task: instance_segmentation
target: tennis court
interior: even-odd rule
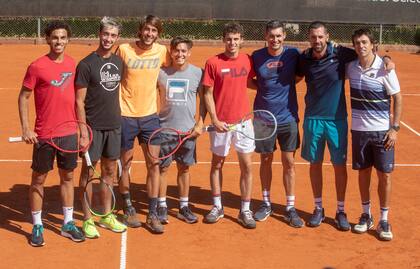
[[[30,181],[31,146],[7,142],[7,137],[21,134],[17,106],[17,97],[27,65],[48,50],[47,45],[0,45],[0,71],[2,75],[0,107],[0,219],[1,268],[213,268],[217,267],[234,268],[420,268],[420,211],[418,205],[420,198],[418,174],[420,170],[420,80],[418,74],[420,67],[420,55],[400,52],[388,52],[397,66],[396,70],[402,87],[403,99],[402,127],[399,133],[396,152],[397,167],[393,175],[393,185],[390,220],[393,226],[394,240],[390,242],[382,242],[377,239],[374,231],[361,235],[350,232],[338,232],[334,224],[336,201],[332,167],[327,163],[324,169],[324,205],[326,212],[326,222],[316,229],[305,227],[298,230],[287,225],[282,218],[285,206],[285,197],[282,183],[280,157],[277,152],[273,168],[272,201],[274,205],[274,215],[265,222],[257,223],[257,230],[247,230],[241,227],[236,220],[240,204],[239,187],[239,168],[233,150],[228,158],[224,168],[223,198],[225,209],[225,218],[215,225],[205,224],[201,221],[212,205],[209,180],[210,158],[208,135],[204,134],[198,141],[198,164],[191,169],[192,185],[190,195],[193,211],[199,215],[200,223],[189,225],[175,218],[178,202],[175,165],[169,174],[168,203],[170,210],[170,224],[166,226],[164,235],[153,235],[144,228],[130,229],[126,233],[118,234],[101,229],[101,238],[77,244],[59,235],[62,219],[57,170],[49,174],[46,185],[43,215],[46,246],[42,248],[33,248],[26,242],[32,226],[27,195]],[[308,164],[302,160],[298,150],[296,162],[296,206],[304,220],[308,220],[313,209],[313,201],[309,178]],[[145,222],[147,206],[146,202],[145,169],[138,146],[132,171],[132,196],[142,222]],[[361,210],[356,172],[349,168],[349,176],[346,199],[346,210],[352,225],[358,220]],[[223,51],[223,47],[193,47],[191,62],[202,67],[208,57]],[[254,180],[252,205],[255,210],[261,201],[261,193],[259,179],[259,158],[255,153],[253,169]],[[97,47],[70,43],[66,52],[78,61]],[[372,181],[372,211],[376,220],[380,214],[376,192],[377,180],[374,174]],[[305,85],[302,81],[298,86],[300,118],[303,119]],[[80,203],[76,202],[75,216],[77,224],[81,225]],[[34,108],[32,97],[30,117],[33,124]],[[243,51],[250,52],[257,47],[245,47]],[[78,183],[79,169],[75,173]],[[254,95],[250,92],[251,101]]]

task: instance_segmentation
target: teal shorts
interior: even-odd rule
[[[311,163],[318,163],[323,161],[325,146],[327,144],[330,154],[332,163],[339,165],[345,164],[347,158],[348,130],[347,119],[338,120],[304,119],[303,128],[303,141],[301,155],[303,158]]]

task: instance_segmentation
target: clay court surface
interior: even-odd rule
[[[240,205],[239,186],[239,168],[233,150],[224,168],[223,200],[225,208],[225,218],[215,225],[202,224],[203,215],[212,207],[209,179],[210,159],[208,135],[204,134],[199,140],[198,149],[199,164],[191,168],[192,182],[190,199],[195,213],[201,218],[199,223],[190,225],[176,219],[178,200],[174,168],[170,174],[168,193],[170,220],[163,235],[153,235],[144,228],[130,229],[124,234],[116,234],[99,228],[102,238],[77,244],[59,235],[62,219],[57,172],[51,172],[47,180],[43,213],[46,246],[42,248],[33,248],[26,242],[32,227],[27,195],[30,176],[31,147],[24,144],[9,144],[6,138],[20,134],[17,99],[23,76],[29,63],[49,50],[46,45],[0,45],[1,72],[0,127],[0,227],[0,268],[39,268],[50,269],[61,268],[284,268],[420,268],[420,184],[419,180],[420,164],[420,81],[419,77],[420,55],[396,52],[389,52],[396,64],[403,95],[403,124],[398,136],[396,155],[397,168],[393,174],[393,187],[390,220],[393,226],[394,240],[390,242],[382,242],[378,240],[374,231],[361,235],[350,232],[339,232],[334,225],[336,200],[332,168],[327,162],[324,168],[324,204],[327,219],[321,226],[314,229],[307,227],[297,229],[289,227],[283,220],[285,197],[281,175],[282,168],[277,151],[273,171],[272,199],[275,214],[265,222],[257,223],[257,230],[247,230],[241,227],[236,220]],[[308,164],[302,160],[298,150],[296,161],[296,206],[304,220],[308,220],[313,209],[313,201],[309,178]],[[135,156],[136,163],[132,167],[132,195],[142,223],[146,218],[145,169],[141,153],[138,147]],[[346,210],[351,224],[357,223],[361,210],[356,173],[348,166],[349,177],[346,201]],[[191,62],[202,67],[208,57],[222,51],[222,47],[194,47]],[[259,157],[255,155],[252,207],[256,210],[261,200],[261,192],[259,180]],[[70,44],[66,52],[78,60],[94,50],[95,46]],[[379,217],[378,198],[376,192],[377,180],[374,174],[372,182],[372,211],[376,221]],[[298,92],[301,120],[304,106],[303,100],[305,87],[302,81],[298,86]],[[77,201],[75,216],[80,227],[81,221],[80,205]],[[34,113],[32,100],[31,105],[31,116],[33,124]],[[256,48],[246,47],[244,51],[249,52]],[[79,170],[75,172],[78,182]]]

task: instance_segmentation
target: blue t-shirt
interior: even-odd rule
[[[299,53],[298,49],[291,47],[284,47],[282,53],[277,56],[270,55],[267,48],[260,49],[253,52],[252,57],[254,68],[257,78],[257,84],[258,88],[254,104],[254,109],[263,109],[268,110],[273,113],[276,117],[278,124],[282,124],[295,121],[298,122],[298,106],[296,92],[296,84],[295,77],[298,65],[299,57]]]
[[[300,55],[298,75],[305,77],[307,88],[307,92],[305,96],[305,118],[331,120],[346,119],[347,115],[344,86],[345,84],[345,64],[356,59],[357,55],[353,49],[340,46],[335,48],[328,42],[326,55],[321,59],[317,60],[312,57],[312,48]]]

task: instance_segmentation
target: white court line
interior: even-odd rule
[[[15,162],[19,163],[26,162],[32,162],[32,160],[20,160],[14,159],[9,160],[5,159],[0,159],[0,163],[11,163]],[[395,164],[395,166],[408,167],[420,167],[420,164],[412,163],[405,163],[407,164],[401,163],[403,164]],[[209,161],[200,161],[196,163],[199,165],[207,165],[212,163]],[[239,163],[235,161],[226,161],[225,164],[230,165],[239,165]],[[309,165],[309,163],[307,162],[295,162],[295,165]],[[138,160],[140,161],[132,161],[132,163],[137,164],[143,164],[146,162],[144,161]],[[280,165],[283,163],[274,161],[271,163],[274,165]],[[323,165],[330,166],[332,166],[332,164],[328,162],[324,163],[323,164]],[[258,165],[261,163],[259,162],[252,162],[253,165]],[[353,164],[347,163],[347,166],[351,166]],[[80,161],[81,160],[77,161],[80,162]]]
[[[402,121],[399,122],[406,127],[411,131],[417,135],[418,136],[420,136],[420,133],[415,130],[411,127]]]
[[[126,269],[126,262],[127,244],[127,230],[121,234],[121,241],[120,258],[120,269]]]

